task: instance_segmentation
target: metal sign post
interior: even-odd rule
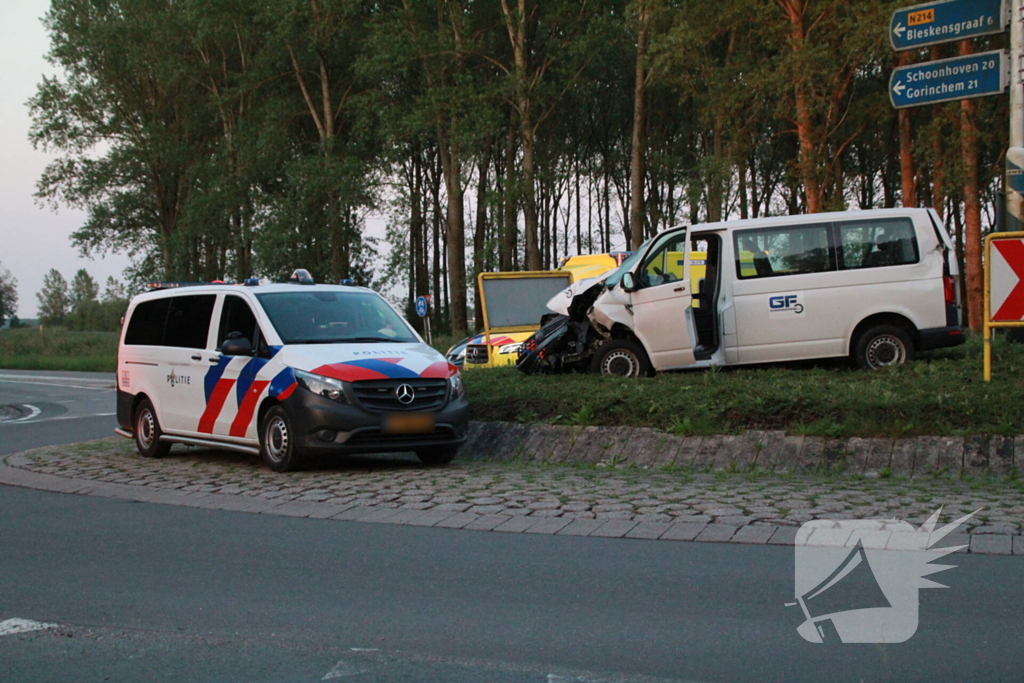
[[[1010,46],[1009,55],[1010,67],[1009,148],[1006,160],[1006,189],[1007,212],[1011,218],[1008,222],[1017,230],[1024,226],[1024,148],[1024,88],[1024,27],[1024,0],[1010,0]]]
[[[994,233],[985,238],[985,246],[983,339],[984,343],[984,381],[991,381],[991,348],[992,330],[996,328],[1024,328],[1024,232],[1010,233]]]
[[[431,296],[426,295],[417,297],[415,303],[415,309],[418,316],[424,319],[424,328],[426,335],[428,344],[432,345],[432,339],[430,327],[430,321],[429,314],[431,306]]]

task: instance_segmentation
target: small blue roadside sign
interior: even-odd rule
[[[429,302],[427,296],[421,296],[416,299],[415,306],[416,313],[420,317],[426,317],[429,311]]]
[[[999,94],[1007,90],[1009,55],[1002,49],[971,55],[895,68],[889,82],[890,101],[896,109]]]
[[[898,51],[922,47],[984,35],[1004,32],[1009,22],[1009,15],[1006,0],[942,0],[896,10],[891,18],[889,35],[893,48]]]

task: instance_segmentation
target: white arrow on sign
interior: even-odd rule
[[[897,23],[893,30],[897,37],[902,38],[903,33],[905,33],[906,29],[901,23]]]
[[[902,94],[906,87],[900,80],[893,86],[893,90],[898,96]]]

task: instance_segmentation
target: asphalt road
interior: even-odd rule
[[[811,645],[796,635],[800,612],[782,605],[794,599],[792,548],[514,535],[290,518],[145,504],[0,487],[0,623],[16,617],[57,624],[56,628],[0,637],[0,681],[164,680],[273,681],[504,681],[819,680],[1020,680],[1024,675],[1024,562],[1015,557],[954,556],[955,569],[937,576],[950,590],[921,590],[920,628],[910,642],[894,645]],[[39,392],[59,407],[40,413],[38,425],[0,423],[0,452],[109,434],[112,417],[84,418],[91,400],[69,387],[66,394],[77,403],[61,403],[59,390],[19,388],[0,378],[0,406]]]

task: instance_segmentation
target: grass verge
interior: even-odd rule
[[[995,434],[1024,434],[1024,346],[995,340],[993,382],[985,383],[982,377],[982,348],[980,339],[972,337],[965,346],[925,354],[907,366],[874,372],[854,370],[844,361],[738,367],[662,374],[650,379],[633,380],[580,374],[548,377],[527,377],[512,369],[467,370],[464,374],[474,420],[651,427],[679,434],[700,435],[738,433],[751,429],[776,429],[795,434],[836,437]]]
[[[110,372],[116,371],[116,357],[118,341],[118,332],[86,332],[70,331],[59,328],[43,329],[10,329],[0,331],[0,368],[9,369]]]

